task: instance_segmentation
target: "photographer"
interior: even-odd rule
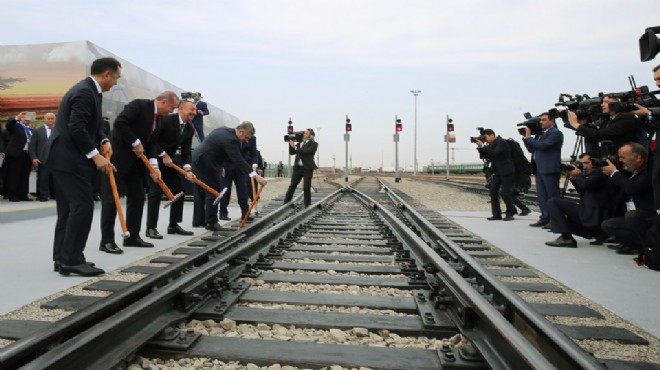
[[[601,107],[604,115],[609,115],[609,120],[599,127],[593,127],[592,125],[580,124],[576,113],[568,110],[567,115],[570,126],[576,130],[577,134],[585,138],[588,150],[595,148],[600,141],[607,140],[611,140],[617,150],[626,143],[633,142],[639,143],[641,138],[641,126],[638,122],[636,117],[633,113],[627,112],[613,112],[610,108],[610,103],[620,102],[620,99],[610,94],[603,96]]]
[[[511,192],[515,170],[511,155],[510,147],[506,140],[496,135],[492,129],[485,129],[482,136],[474,140],[481,157],[487,159],[491,162],[493,172],[489,189],[491,200],[491,208],[492,216],[487,218],[489,220],[500,220],[509,221],[513,220],[516,210],[512,200],[512,192]],[[499,199],[500,194],[507,210],[503,219]],[[485,146],[482,138],[489,144]]]
[[[291,139],[289,142],[289,155],[295,155],[292,177],[290,185],[285,195],[284,204],[288,203],[292,198],[296,188],[302,179],[303,181],[304,205],[308,207],[311,203],[311,185],[313,172],[317,167],[314,161],[314,156],[319,145],[314,141],[314,132],[310,127],[303,132],[303,142],[297,143]]]
[[[643,248],[643,240],[652,218],[655,214],[653,203],[653,194],[650,174],[648,173],[646,160],[648,151],[639,143],[626,143],[618,151],[621,172],[611,161],[607,160],[608,165],[602,168],[603,173],[610,176],[610,181],[621,191],[626,203],[626,212],[624,216],[607,219],[601,223],[602,231],[623,241],[617,250],[617,254],[636,254]]]
[[[553,198],[548,201],[547,205],[550,216],[552,232],[561,234],[556,240],[544,243],[553,247],[577,247],[577,242],[571,235],[576,235],[589,239],[601,233],[600,224],[609,214],[609,206],[608,177],[598,168],[594,168],[590,154],[584,153],[579,156],[578,166],[573,166],[568,174],[572,183],[580,196],[579,203],[560,198]]]
[[[531,130],[525,126],[525,134],[523,138],[524,143],[527,149],[532,155],[532,162],[535,168],[535,176],[538,202],[541,212],[540,219],[536,222],[529,225],[533,227],[545,227],[550,221],[550,216],[547,207],[547,203],[549,199],[560,197],[559,182],[560,178],[561,150],[563,143],[563,134],[555,125],[554,119],[550,118],[549,113],[545,112],[539,116],[540,120],[541,134],[534,137],[531,136]]]

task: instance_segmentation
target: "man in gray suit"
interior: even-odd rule
[[[47,202],[50,196],[54,197],[54,190],[48,169],[45,165],[45,152],[44,150],[46,142],[50,136],[55,123],[56,118],[55,114],[48,112],[44,116],[45,125],[35,130],[33,137],[29,144],[29,153],[33,168],[37,169],[37,196],[40,202]]]

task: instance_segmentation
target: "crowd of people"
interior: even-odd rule
[[[184,205],[181,199],[185,180],[194,183],[194,205],[192,226],[215,230],[221,229],[218,220],[229,220],[227,208],[231,195],[223,194],[219,209],[216,200],[218,194],[210,194],[208,189],[235,188],[243,220],[253,220],[248,213],[248,199],[253,195],[252,185],[265,186],[267,181],[262,177],[265,164],[257,147],[254,124],[246,120],[234,128],[220,127],[204,135],[203,116],[210,113],[199,92],[190,99],[181,99],[173,91],[164,91],[154,99],[136,99],[128,103],[115,119],[111,131],[109,119],[102,117],[102,93],[110,90],[121,79],[122,66],[115,58],[100,58],[92,62],[90,75],[72,87],[63,97],[57,112],[44,114],[45,125],[35,130],[29,127],[35,116],[28,112],[23,112],[7,122],[0,145],[2,164],[4,197],[13,202],[32,201],[28,194],[30,170],[37,169],[37,198],[44,202],[54,197],[57,207],[57,220],[54,231],[53,250],[54,270],[62,275],[97,276],[105,271],[86,259],[84,253],[92,223],[95,198],[100,197],[101,205],[99,250],[111,254],[124,253],[115,240],[115,221],[118,215],[122,228],[122,247],[154,247],[141,237],[144,204],[147,199],[146,238],[163,239],[157,228],[162,195],[177,194],[171,201],[167,234],[194,235],[181,226]],[[296,156],[288,202],[300,181],[304,179],[304,203],[310,205],[311,174],[316,167],[313,158],[316,148],[312,129],[307,129],[302,143],[290,142],[290,154]],[[125,219],[118,209],[120,196],[126,199]],[[201,143],[192,151],[192,141],[195,136]]]
[[[612,108],[621,99],[615,94],[605,94],[601,101],[602,119],[598,125],[591,124],[586,117],[579,118],[573,110],[566,111],[567,125],[574,129],[585,150],[578,155],[578,160],[568,166],[562,166],[561,157],[564,135],[549,112],[539,114],[539,130],[534,136],[529,127],[525,127],[522,140],[527,150],[531,155],[539,208],[541,212],[539,219],[528,226],[547,229],[558,235],[557,239],[544,243],[552,247],[578,247],[574,235],[594,240],[590,244],[601,245],[607,241],[614,242],[609,246],[619,254],[638,255],[646,245],[645,236],[650,227],[660,227],[660,159],[656,145],[656,132],[660,127],[658,120],[650,109],[634,103],[635,110],[628,112]],[[512,188],[521,170],[515,163],[511,145],[492,130],[485,129],[481,138],[475,141],[480,155],[490,165],[489,172],[493,174],[489,182],[492,215],[488,220],[512,221],[517,213],[513,199]],[[563,173],[579,195],[578,202],[562,198],[560,183]],[[660,88],[660,65],[653,68],[653,75],[656,85]],[[500,197],[506,208],[503,213],[500,207]],[[602,153],[617,153],[608,156]]]

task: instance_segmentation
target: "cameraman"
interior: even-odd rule
[[[600,224],[609,214],[609,206],[608,177],[602,173],[601,169],[594,168],[591,155],[584,153],[579,156],[580,162],[567,174],[580,196],[579,204],[570,200],[559,198],[553,198],[548,201],[547,205],[550,216],[552,232],[561,234],[556,240],[544,243],[553,247],[577,247],[577,242],[571,235],[576,235],[586,238],[591,238],[601,233]]]
[[[516,210],[512,200],[512,192],[513,180],[515,169],[509,145],[506,140],[496,135],[492,129],[484,129],[482,137],[474,141],[478,148],[481,158],[489,159],[493,172],[489,188],[492,216],[487,218],[489,220],[500,220],[509,221],[514,220],[514,215]],[[506,208],[504,219],[502,215],[499,198],[500,194]],[[488,143],[487,147],[481,139],[482,138]]]
[[[626,203],[626,212],[624,216],[607,219],[601,223],[602,231],[623,241],[617,250],[617,254],[637,254],[643,248],[643,240],[652,218],[655,214],[653,203],[653,194],[650,174],[648,173],[646,160],[648,151],[639,143],[626,143],[618,151],[618,156],[621,167],[621,171],[608,159],[608,165],[602,168],[603,173],[610,176],[610,180],[616,187],[620,189]]]
[[[583,137],[588,141],[587,149],[590,150],[596,147],[599,142],[605,140],[611,140],[617,150],[623,145],[630,142],[641,143],[641,126],[638,122],[637,118],[633,113],[627,112],[611,112],[609,104],[619,102],[620,99],[610,94],[606,94],[602,100],[601,107],[604,115],[609,115],[609,119],[599,127],[595,127],[580,123],[575,112],[569,110],[567,113],[569,124],[575,129],[577,134]]]
[[[533,227],[545,227],[550,221],[550,216],[547,207],[547,203],[549,199],[560,197],[559,183],[560,181],[561,150],[563,143],[563,134],[555,125],[554,119],[550,118],[549,113],[545,112],[540,115],[540,126],[542,131],[540,135],[532,137],[530,128],[525,126],[525,134],[523,138],[524,143],[527,149],[532,155],[532,159],[535,169],[535,178],[536,182],[537,196],[541,213],[539,220],[529,225]]]
[[[304,203],[306,207],[311,205],[311,185],[313,172],[317,167],[314,161],[314,156],[319,145],[314,141],[314,132],[310,127],[303,132],[303,141],[297,144],[292,140],[289,141],[289,155],[295,155],[292,177],[290,185],[285,195],[284,204],[288,203],[292,198],[296,188],[302,179],[303,181]]]

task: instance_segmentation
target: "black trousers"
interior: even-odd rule
[[[236,169],[231,170],[225,170],[225,175],[222,179],[220,188],[222,189],[226,187],[227,191],[220,202],[219,215],[227,217],[228,215],[228,208],[227,208],[231,198],[232,184],[236,187],[236,197],[241,210],[241,218],[244,218],[249,208],[247,198],[248,200],[248,194],[246,184],[246,180],[249,176],[242,173]]]
[[[147,181],[149,190],[147,197],[147,216],[146,227],[156,229],[158,222],[161,199],[164,194],[162,188],[149,177]],[[161,178],[165,184],[175,196],[182,191],[181,176],[175,169],[160,164],[159,168],[161,172]],[[170,205],[170,214],[169,225],[174,226],[182,221],[183,211],[184,199],[180,199]]]
[[[589,239],[600,233],[600,228],[590,228],[583,225],[580,216],[580,206],[579,204],[569,200],[558,198],[550,198],[547,202],[547,208],[549,213],[551,225],[551,231],[554,233],[569,233]]]
[[[127,228],[130,233],[131,237],[139,237],[141,226],[145,197],[145,188],[144,184],[145,172],[144,165],[140,162],[141,167],[135,166],[125,174],[115,173],[115,177],[118,188],[124,186],[126,198],[126,207],[125,211]],[[114,241],[115,220],[117,217],[117,210],[114,202],[114,198],[107,174],[101,181],[101,196],[102,200],[101,219],[101,237],[102,241]]]
[[[617,217],[604,220],[601,225],[602,230],[609,235],[615,236],[623,241],[623,243],[631,247],[638,248],[642,248],[644,245],[644,238],[649,227],[650,228],[652,217],[656,216],[654,212],[643,210],[627,211],[623,217]]]
[[[87,173],[52,171],[53,178],[58,191],[56,200],[57,210],[57,219],[55,227],[53,250],[53,260],[70,265],[78,265],[86,262],[83,252],[88,238],[92,222],[94,210],[94,205],[92,187],[92,180],[93,176],[91,172]]]
[[[42,162],[38,167],[37,174],[37,195],[39,199],[48,199],[52,195],[54,195],[54,188],[52,178],[48,169]]]
[[[26,150],[17,156],[6,156],[3,164],[6,168],[5,196],[11,200],[23,199],[27,198],[29,190],[29,177],[32,165],[28,152]]]
[[[308,207],[311,203],[311,186],[313,174],[313,170],[305,169],[304,167],[296,165],[294,166],[290,185],[287,191],[285,196],[284,203],[288,203],[291,200],[296,189],[301,180],[303,180],[304,205]]]
[[[496,173],[494,173],[491,180],[489,191],[491,199],[491,209],[493,217],[500,217],[502,212],[501,213],[500,200],[499,202],[500,195],[506,207],[506,215],[514,215],[516,211],[512,198],[512,193],[511,191],[513,183],[513,174],[503,176]]]
[[[193,226],[206,225],[212,225],[218,222],[218,205],[213,205],[215,198],[201,187],[195,184],[194,191],[194,201],[193,218],[192,222]],[[215,189],[219,189],[221,185],[221,166],[213,161],[211,158],[207,158],[202,154],[197,160],[193,160],[192,169],[199,180],[211,187]]]

